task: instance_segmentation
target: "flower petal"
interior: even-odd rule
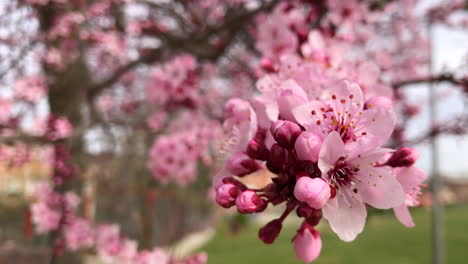
[[[334,199],[330,199],[329,201],[322,210],[324,218],[327,219],[332,229],[339,237],[343,241],[349,242],[355,239],[357,235],[363,231],[364,226],[367,213],[365,206],[360,200],[358,196],[353,197],[345,191],[340,191]]]
[[[391,108],[381,107],[376,106],[366,110],[362,112],[364,113],[360,116],[356,125],[355,134],[360,135],[355,143],[356,145],[360,146],[361,151],[365,152],[374,148],[379,147],[386,142],[392,133],[394,127],[396,123],[396,116],[394,112]]]
[[[415,166],[412,166],[408,167],[395,168],[394,173],[396,176],[396,178],[402,186],[404,190],[406,193],[413,192],[415,188],[418,188],[421,183],[427,178],[427,174],[421,169]]]
[[[415,224],[410,213],[408,207],[405,205],[403,204],[399,206],[394,208],[393,210],[394,210],[395,215],[400,222],[407,227],[409,227],[410,228],[415,226]]]
[[[282,118],[288,120],[292,121],[296,121],[292,112],[292,109],[297,106],[307,103],[307,95],[301,87],[293,80],[288,80],[283,83],[280,87],[278,91],[278,99],[279,113]]]
[[[324,173],[328,172],[331,166],[333,166],[338,159],[345,154],[344,149],[344,144],[339,134],[335,130],[327,136],[322,144],[319,155],[318,165],[321,171]]]
[[[296,107],[292,110],[292,114],[295,120],[307,130],[320,136],[324,138],[326,137],[316,122],[322,119],[316,119],[320,116],[315,116],[311,114],[311,110],[318,109],[325,107],[325,105],[318,101],[313,101]]]
[[[405,194],[401,185],[392,174],[391,168],[387,167],[374,167],[382,157],[382,151],[379,149],[374,152],[361,155],[364,157],[354,159],[353,163],[360,169],[356,177],[355,183],[359,193],[362,198],[362,201],[376,208],[383,209],[389,209],[400,205],[404,202]]]

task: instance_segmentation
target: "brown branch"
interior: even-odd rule
[[[18,56],[11,61],[8,66],[6,66],[4,71],[0,72],[0,79],[1,79],[8,73],[12,70],[16,68],[23,60],[23,59],[35,46],[36,42],[32,42],[21,50]]]
[[[464,117],[457,118],[443,125],[437,125],[433,127],[428,131],[421,135],[413,139],[407,140],[402,144],[395,147],[401,147],[405,145],[407,146],[411,146],[423,143],[428,140],[432,138],[443,134],[456,135],[464,135],[468,134],[468,117],[464,116]]]
[[[455,85],[461,85],[465,86],[468,84],[468,80],[466,77],[462,79],[457,79],[453,74],[447,73],[443,73],[443,74],[432,76],[403,81],[394,83],[392,86],[397,89],[402,87],[404,86],[417,84],[428,83],[437,83],[446,82],[451,83]]]
[[[12,145],[19,142],[32,145],[37,144],[43,144],[50,143],[50,141],[46,140],[44,137],[40,136],[35,136],[27,134],[19,133],[15,134],[15,135],[7,137],[1,137],[0,140],[0,144],[11,145]]]
[[[226,49],[233,40],[235,35],[247,24],[249,23],[254,16],[261,12],[270,10],[281,1],[279,0],[275,0],[264,4],[254,10],[232,17],[230,17],[222,24],[205,32],[204,34],[194,33],[184,38],[179,38],[169,35],[158,35],[157,37],[163,38],[169,47],[175,51],[190,51],[198,57],[204,59],[214,60],[221,56]],[[88,90],[88,99],[91,100],[101,93],[100,92],[118,82],[123,75],[139,66],[139,65],[152,62],[158,59],[162,54],[165,46],[151,51],[149,54],[120,67],[107,79],[91,86]],[[225,39],[229,42],[221,49],[206,48],[210,47],[209,42],[210,37],[214,35],[220,34],[226,30],[228,33]]]
[[[155,61],[158,57],[162,55],[162,47],[157,49],[153,50],[146,55],[136,60],[130,62],[124,65],[119,68],[113,73],[111,77],[100,82],[95,84],[88,89],[88,98],[91,99],[95,98],[101,91],[110,86],[118,82],[121,77],[141,64],[148,63]]]

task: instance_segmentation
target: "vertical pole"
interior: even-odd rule
[[[445,263],[444,232],[443,209],[440,199],[440,191],[442,187],[442,182],[439,171],[439,151],[437,141],[437,136],[430,137],[431,155],[431,171],[432,201],[432,222],[431,226],[432,230],[432,264],[441,264]],[[435,86],[432,82],[429,83],[430,105],[430,115],[431,127],[437,122],[437,100],[435,92]],[[428,22],[428,29],[429,51],[429,73],[432,77],[434,71],[433,60],[433,35],[431,22]]]

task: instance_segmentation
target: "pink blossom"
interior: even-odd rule
[[[63,139],[71,136],[72,134],[73,128],[71,124],[68,120],[68,119],[63,118],[59,118],[55,120],[54,125],[54,130],[52,134],[50,134],[50,136],[52,140]]]
[[[32,218],[32,222],[36,225],[37,232],[41,234],[56,230],[59,226],[59,224],[61,217],[60,213],[50,208],[46,203],[41,201],[41,202],[34,203],[31,207]]]
[[[88,221],[81,219],[77,218],[73,219],[71,223],[67,223],[64,234],[65,238],[65,242],[68,249],[75,251],[75,250],[84,249],[91,247],[94,243],[94,237],[93,230]]]
[[[160,111],[153,113],[147,120],[147,124],[150,129],[154,132],[158,132],[163,126],[165,121],[166,121],[167,116],[166,112]]]
[[[338,132],[333,131],[325,139],[320,152],[318,164],[324,178],[336,189],[337,193],[335,199],[330,199],[323,209],[323,215],[328,221],[333,231],[344,241],[352,241],[363,229],[367,213],[364,203],[380,209],[389,209],[398,206],[404,202],[404,192],[402,187],[392,174],[391,168],[385,167],[375,167],[389,150],[379,148],[365,152],[361,152],[358,149],[351,152],[347,152],[343,141]]]
[[[119,226],[115,225],[101,225],[96,228],[95,233],[96,236],[95,241],[96,249],[99,256],[104,260],[111,261],[116,254],[120,246],[120,230]]]
[[[31,76],[16,81],[13,87],[13,90],[15,98],[31,103],[35,102],[45,95],[47,91],[47,88],[45,80],[42,76]]]
[[[237,151],[244,147],[254,136],[257,130],[257,117],[254,111],[249,102],[236,98],[234,98],[229,100],[226,104],[225,109],[225,116],[224,129],[236,133],[236,138],[233,139],[236,141],[235,146],[231,146],[230,151]]]
[[[421,192],[421,185],[423,181],[427,179],[427,174],[422,170],[415,166],[405,167],[395,168],[394,171],[396,178],[402,186],[405,193],[405,198],[404,203],[394,208],[394,212],[398,220],[404,225],[408,227],[413,227],[415,225],[409,212],[408,207],[411,206],[417,206],[420,204],[419,199]]]
[[[166,252],[159,248],[155,248],[151,251],[146,250],[139,253],[134,262],[134,264],[169,264],[170,259]]]
[[[11,100],[2,98],[0,98],[0,127],[2,123],[4,123],[10,118],[12,114],[11,109],[12,111],[12,104]]]
[[[283,55],[293,53],[296,49],[298,45],[298,41],[294,32],[292,32],[288,24],[289,20],[287,13],[283,11],[281,6],[278,6],[271,16],[266,17],[262,20],[258,21],[258,27],[256,47],[262,54],[264,57],[273,58],[279,58]]]
[[[318,135],[323,139],[332,131],[338,132],[343,141],[346,143],[345,147],[348,152],[359,147],[360,151],[366,151],[381,146],[390,136],[396,121],[396,118],[393,110],[386,107],[376,106],[364,110],[364,100],[362,92],[359,86],[355,83],[351,83],[347,81],[341,81],[330,88],[330,90],[325,92],[322,101],[313,101],[295,108],[293,112],[297,121],[308,130]]]

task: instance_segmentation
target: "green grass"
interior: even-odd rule
[[[416,209],[412,211],[417,226],[411,229],[406,228],[399,223],[392,214],[376,215],[368,218],[364,232],[354,241],[350,243],[340,241],[334,233],[325,224],[322,229],[322,236],[323,246],[321,255],[315,263],[344,263],[348,264],[359,263],[377,263],[381,264],[392,263],[404,264],[408,263],[415,264],[426,264],[431,262],[430,213],[427,209]],[[263,264],[286,264],[303,263],[296,259],[290,239],[295,235],[296,226],[286,226],[274,245],[265,245],[257,238],[258,226],[251,224],[242,233],[235,235],[229,234],[225,225],[221,226],[215,237],[204,249],[209,255],[208,264]],[[452,206],[445,209],[445,223],[447,255],[446,263],[468,263],[466,259],[468,255],[468,234],[467,230],[468,218],[468,206]]]

